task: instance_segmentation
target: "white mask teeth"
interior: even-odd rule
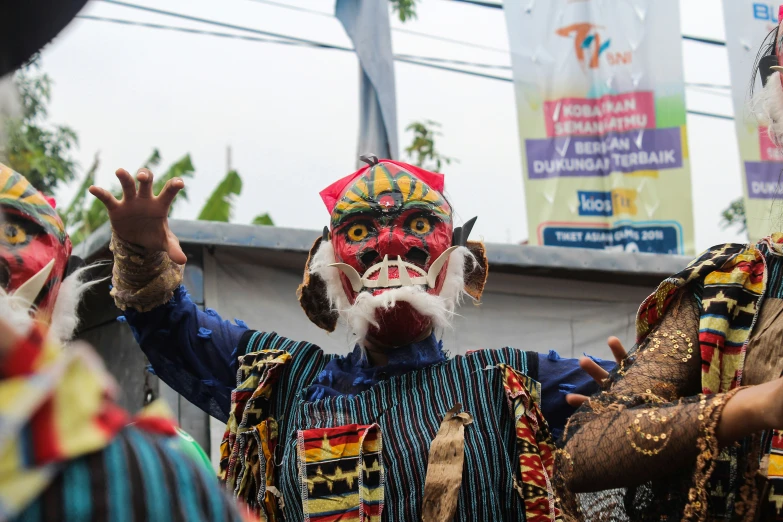
[[[385,255],[383,260],[381,264],[380,273],[376,283],[379,287],[387,287],[390,285],[389,274],[389,266],[388,255]]]
[[[398,273],[398,277],[402,286],[413,286],[413,283],[407,269],[407,267],[401,257],[402,256],[398,256],[397,259]]]
[[[388,288],[420,285],[435,288],[437,280],[451,253],[459,247],[454,245],[441,254],[426,273],[420,268],[403,260],[399,255],[396,260],[389,261],[388,254],[384,256],[383,261],[368,268],[364,275],[360,275],[353,267],[344,263],[335,263],[328,265],[342,271],[348,279],[354,292],[359,292],[365,289]],[[398,270],[398,278],[389,279],[389,266],[395,266]],[[378,271],[379,273],[377,280],[369,277]],[[412,278],[408,271],[412,271],[418,275]]]

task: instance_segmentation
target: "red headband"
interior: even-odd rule
[[[321,191],[320,195],[330,215],[334,208],[346,189],[352,181],[361,176],[374,166],[368,165],[349,175],[335,182]],[[444,189],[444,178],[443,174],[431,172],[420,168],[416,166],[392,160],[383,159],[377,164],[389,163],[394,165],[409,172],[425,183],[431,188],[442,194]]]

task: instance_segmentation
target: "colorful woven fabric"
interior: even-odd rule
[[[14,516],[47,487],[65,461],[104,448],[127,422],[127,414],[109,400],[111,387],[108,379],[98,369],[102,366],[94,353],[82,346],[73,345],[66,352],[53,343],[44,343],[43,333],[35,327],[28,337],[2,359],[0,387],[0,521]],[[32,447],[28,446],[29,439],[22,435],[27,432],[32,433]]]
[[[775,277],[770,280],[768,272],[768,258],[778,256],[782,253],[783,234],[776,233],[754,245],[729,244],[713,247],[691,263],[685,270],[661,283],[657,290],[641,304],[637,318],[637,341],[641,342],[661,319],[678,292],[691,284],[703,284],[701,295],[702,308],[699,325],[699,345],[702,364],[702,393],[707,394],[726,392],[741,386],[746,348],[764,296],[771,291],[771,297],[781,298],[780,262],[775,261]],[[738,477],[739,454],[736,447],[724,448],[715,460],[716,465],[709,484],[711,511],[729,517],[733,514]],[[783,466],[783,457],[773,442],[768,449],[768,468],[771,502],[777,491],[783,492],[783,477],[779,474]],[[772,432],[772,440],[780,442],[779,432]]]
[[[702,307],[699,330],[699,344],[702,362],[702,392],[708,394],[728,391],[740,385],[745,349],[764,289],[765,258],[764,251],[778,244],[783,236],[778,234],[753,246],[730,244],[713,247],[691,263],[685,270],[661,283],[657,290],[642,303],[637,316],[637,342],[641,342],[664,315],[677,292],[692,283],[703,282]]]
[[[249,353],[241,357],[237,380],[237,387],[232,394],[232,406],[221,448],[219,476],[229,490],[252,510],[265,516],[267,521],[282,519],[275,493],[273,456],[278,437],[276,420],[271,416],[269,401],[281,371],[292,359],[286,351],[271,350]]]
[[[553,475],[555,447],[546,422],[538,407],[540,400],[540,385],[528,377],[519,373],[507,365],[502,364],[498,367],[503,371],[505,388],[516,420],[516,438],[521,476],[520,493],[523,497],[525,505],[525,520],[529,522],[562,521],[561,512],[556,503],[553,484],[551,479]]]
[[[0,495],[0,521],[14,520],[27,521],[78,520],[175,521],[240,520],[239,512],[206,467],[186,453],[164,403],[155,401],[133,419],[113,401],[115,388],[99,357],[86,345],[75,343],[65,349],[48,341],[41,329],[35,327],[29,335],[0,357]]]
[[[767,478],[769,482],[769,492],[766,506],[761,506],[760,511],[766,515],[765,520],[783,520],[783,434],[778,430],[773,430],[771,434],[770,447],[767,455],[769,460],[767,468]]]
[[[300,476],[305,521],[320,522],[377,522],[381,520],[384,495],[384,475],[382,459],[382,439],[379,425],[353,425],[334,428],[302,430],[297,433]]]
[[[212,473],[179,450],[178,438],[156,435],[137,425],[127,427],[120,431],[105,448],[67,462],[45,490],[15,518],[14,522],[256,522],[256,518],[239,510]]]

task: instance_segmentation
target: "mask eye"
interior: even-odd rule
[[[7,223],[0,225],[0,242],[13,246],[24,244],[28,241],[28,237],[26,231],[19,225],[11,223]]]
[[[348,228],[347,233],[348,238],[350,241],[357,242],[364,240],[369,234],[369,230],[366,224],[362,223],[354,223]]]
[[[428,234],[432,230],[432,225],[430,221],[426,217],[422,216],[418,216],[411,219],[408,223],[407,228],[414,234],[419,236],[423,236]]]

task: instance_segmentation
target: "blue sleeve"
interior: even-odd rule
[[[585,371],[579,368],[579,359],[561,358],[554,350],[550,350],[549,354],[538,354],[539,363],[538,368],[538,378],[542,388],[542,412],[555,438],[559,438],[567,420],[576,410],[565,402],[565,394],[574,393],[589,396],[599,391],[598,385]],[[611,371],[617,364],[613,361],[607,361],[591,358],[607,371]]]
[[[191,402],[212,416],[224,422],[228,419],[232,391],[236,386],[237,365],[237,346],[247,327],[243,322],[236,320],[237,325],[223,320],[214,310],[208,309],[204,313],[192,302],[184,286],[175,289],[173,298],[167,303],[145,313],[129,309],[124,314],[136,340],[149,360],[156,375],[168,385]]]

